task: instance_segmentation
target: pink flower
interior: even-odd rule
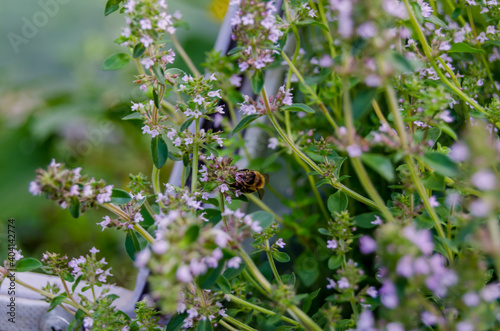
[[[239,268],[240,264],[242,263],[242,259],[239,257],[234,257],[229,260],[228,259],[227,266],[228,268],[232,268],[236,269]]]
[[[280,238],[275,242],[275,245],[283,249],[284,248],[286,244],[283,240],[284,239]]]
[[[178,280],[179,281],[183,283],[188,283],[192,281],[193,279],[193,278],[191,274],[189,266],[183,265],[177,269],[176,276]]]
[[[338,244],[336,240],[334,239],[330,240],[328,240],[327,243],[327,248],[334,250],[335,249],[338,247]]]
[[[369,236],[365,236],[367,235],[360,237],[360,251],[364,254],[370,254],[376,251],[377,247],[377,244],[375,240]]]

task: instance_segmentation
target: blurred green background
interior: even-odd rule
[[[101,71],[102,62],[111,54],[128,50],[113,43],[124,25],[124,15],[116,12],[105,18],[104,13],[105,0],[58,0],[20,1],[0,0],[0,116],[0,220],[0,259],[5,259],[7,252],[6,234],[8,218],[15,218],[17,242],[25,257],[40,258],[44,251],[58,252],[75,258],[85,253],[95,245],[109,262],[118,285],[133,288],[135,277],[132,262],[124,251],[124,234],[113,230],[101,232],[101,227],[95,224],[106,214],[104,210],[90,210],[76,220],[68,212],[42,196],[33,197],[28,191],[29,182],[35,178],[35,170],[40,167],[45,168],[53,157],[71,167],[83,167],[82,173],[122,188],[128,183],[128,174],[141,172],[149,176],[152,168],[148,137],[141,135],[140,123],[120,120],[129,113],[130,101],[144,98],[143,94],[132,82],[136,67],[131,64],[119,71]],[[194,0],[190,1],[168,1],[170,12],[180,10],[190,29],[178,29],[177,36],[200,69],[206,53],[213,47],[220,23],[220,9],[227,1]],[[175,66],[185,69],[184,63],[177,57]],[[58,3],[47,11],[42,4]],[[29,23],[37,23],[33,30],[28,29]]]

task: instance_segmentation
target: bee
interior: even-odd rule
[[[266,174],[262,174],[258,171],[246,169],[241,169],[236,172],[235,179],[235,183],[230,185],[234,188],[241,191],[243,193],[252,193],[257,191],[261,200],[265,192],[264,188],[265,184],[269,182],[269,176]]]

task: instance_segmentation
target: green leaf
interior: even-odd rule
[[[123,190],[119,189],[112,189],[111,199],[110,203],[121,205],[128,203],[130,200],[131,202],[131,197],[129,193]]]
[[[460,42],[452,45],[450,50],[446,51],[449,53],[457,52],[466,53],[484,53],[484,50],[475,48],[465,43],[461,42]]]
[[[68,271],[63,271],[63,274],[62,272],[61,277],[65,280],[69,282],[74,282],[75,280],[74,276]]]
[[[154,105],[155,103],[155,107],[159,109],[160,108],[159,103],[160,102],[159,97],[155,89],[152,90]]]
[[[201,320],[198,322],[197,331],[212,331],[213,329],[213,327],[211,321],[207,318],[203,320]]]
[[[228,51],[227,54],[228,56],[231,55],[238,53],[245,49],[245,47],[241,46],[237,46],[239,47],[235,47]]]
[[[328,268],[331,270],[335,270],[340,267],[343,261],[343,256],[341,255],[334,255],[336,256],[331,256],[328,261]]]
[[[367,111],[371,110],[371,104],[377,93],[378,89],[372,88],[373,89],[368,89],[361,91],[357,93],[353,101],[352,106],[353,112],[353,116],[355,120],[359,119],[365,115]]]
[[[291,258],[290,257],[287,253],[283,252],[275,251],[272,254],[273,258],[277,261],[283,263],[289,262]]]
[[[396,52],[392,52],[390,53],[391,61],[392,59],[391,64],[400,72],[413,72],[414,68],[410,61],[409,61],[402,55]]]
[[[19,272],[24,272],[31,271],[37,269],[42,266],[41,262],[34,258],[23,258],[18,261],[17,262],[16,267],[16,271]]]
[[[392,183],[395,179],[395,175],[394,170],[392,163],[389,158],[383,155],[378,154],[366,153],[361,154],[361,160],[366,164],[372,169],[388,181]]]
[[[483,49],[484,48],[486,47],[495,46],[500,47],[500,41],[498,40],[489,40],[482,44]]]
[[[143,118],[141,113],[137,112],[135,112],[133,113],[128,115],[122,118],[122,120],[141,120],[141,122]]]
[[[194,118],[191,118],[187,120],[183,123],[182,124],[180,128],[180,132],[182,132],[186,130],[191,124],[194,120]]]
[[[410,4],[412,5],[413,11],[417,20],[420,25],[423,25],[423,20],[424,18],[422,14],[420,5],[418,3],[414,2]]]
[[[439,26],[443,28],[444,29],[448,29],[448,27],[446,23],[444,21],[433,15],[430,16],[425,18],[424,17],[424,22],[429,22]]]
[[[458,137],[456,133],[451,127],[444,123],[440,122],[438,125],[439,130],[440,129],[454,140],[457,141],[458,139]]]
[[[130,56],[128,54],[122,53],[118,53],[110,56],[105,60],[102,66],[102,70],[107,71],[118,70],[122,68],[127,65],[130,60]]]
[[[141,43],[140,43],[136,45],[133,50],[133,58],[137,58],[136,59],[140,57],[144,54],[145,50],[146,50],[143,44]]]
[[[237,124],[232,133],[233,135],[243,129],[258,118],[261,116],[258,114],[253,114],[242,118],[238,124]]]
[[[160,84],[165,85],[165,74],[162,67],[161,67],[159,63],[156,63],[152,68],[152,70],[155,76]],[[157,108],[159,108],[158,106]]]
[[[239,268],[226,268],[226,269],[223,273],[224,277],[229,280],[237,276],[244,270],[245,266],[245,264],[243,263],[241,264],[240,264]]]
[[[75,218],[78,218],[80,215],[81,208],[80,207],[80,201],[77,196],[72,196],[71,199],[69,207],[69,211],[71,215]]]
[[[426,152],[422,158],[423,162],[430,166],[434,171],[443,176],[453,177],[458,175],[459,171],[457,166],[448,156],[441,153],[435,152]]]
[[[432,173],[428,174],[422,179],[422,180],[424,187],[428,189],[437,191],[441,191],[445,189],[445,182],[444,177],[435,172]]]
[[[313,114],[316,112],[311,107],[305,104],[299,103],[281,107],[282,110],[287,111],[291,111],[300,112],[302,111],[308,113]]]
[[[339,213],[347,209],[348,203],[348,199],[347,195],[340,190],[337,191],[337,192],[329,196],[327,203],[327,206],[329,210],[332,215],[336,212]]]
[[[274,215],[268,212],[264,211],[257,211],[250,214],[252,220],[257,221],[259,222],[260,226],[264,229],[269,228],[267,227],[271,226],[275,219]]]
[[[356,225],[362,228],[369,229],[377,226],[377,224],[373,224],[376,215],[379,216],[378,213],[372,212],[368,213],[367,213],[356,215],[354,218]]]
[[[183,314],[177,314],[171,317],[166,327],[165,331],[177,331],[181,330],[181,328],[185,319],[187,316],[187,314],[185,313]]]
[[[200,228],[199,225],[195,225],[197,224],[190,226],[187,230],[181,242],[181,246],[186,247],[190,244],[196,241],[198,237],[200,232]]]
[[[105,16],[107,16],[112,13],[119,9],[119,5],[123,0],[108,0],[105,6],[105,13],[104,11]]]
[[[256,70],[252,76],[251,79],[251,84],[252,90],[255,95],[259,95],[264,85],[264,75],[261,70]]]
[[[160,169],[166,162],[168,158],[168,148],[165,141],[164,140],[161,136],[157,136],[151,139],[151,148],[153,163],[157,169]]]
[[[66,299],[67,299],[67,294],[65,293],[63,293],[53,298],[50,302],[50,308],[54,308],[60,304]]]
[[[325,31],[329,32],[329,27],[324,24],[311,18],[307,18],[303,20],[296,23],[295,25],[297,26],[301,26],[314,25],[319,27]]]
[[[459,7],[455,8],[455,9],[452,14],[452,17],[455,21],[463,12],[464,8],[462,7]]]
[[[137,237],[135,232],[132,230],[128,231],[127,232],[127,233],[125,241],[125,248],[128,255],[134,262],[135,260],[136,254],[147,246],[147,242],[142,236],[138,237]],[[139,245],[139,249],[136,248],[136,245]]]
[[[231,293],[231,286],[229,282],[224,275],[220,275],[217,280],[217,284],[224,293],[229,294]]]
[[[302,304],[302,311],[306,314],[309,310],[311,306],[313,301],[317,296],[319,293],[321,289],[322,288],[320,288],[315,291],[309,294],[304,300]]]
[[[211,287],[214,284],[221,274],[224,264],[219,261],[218,267],[213,269],[211,268],[204,274],[198,277],[197,281],[199,285],[202,289],[207,289]]]
[[[76,288],[81,281],[83,277],[83,274],[81,274],[81,275],[77,277],[77,278],[74,282],[72,286],[72,291],[75,292]]]

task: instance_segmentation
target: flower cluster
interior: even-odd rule
[[[241,71],[245,71],[250,68],[260,71],[275,61],[274,54],[279,53],[276,49],[276,45],[283,34],[283,28],[277,20],[276,14],[276,9],[274,1],[265,2],[245,0],[231,0],[230,5],[239,5],[238,9],[231,21],[231,25],[234,27],[233,34],[233,39],[236,40],[241,49],[239,61],[239,67]]]
[[[58,163],[53,159],[47,170],[37,169],[37,178],[30,183],[29,190],[33,195],[40,195],[44,192],[48,199],[54,200],[64,209],[73,204],[77,210],[84,212],[87,208],[91,208],[99,204],[103,204],[111,201],[111,197],[113,185],[108,185],[102,180],[97,181],[93,178],[89,179],[87,177],[80,174],[81,168],[70,170],[65,168],[64,164]]]
[[[97,260],[97,253],[100,251],[94,247],[88,252],[92,253],[85,256],[81,256],[77,259],[78,258],[73,258],[68,264],[69,267],[72,268],[71,273],[76,277],[82,276],[90,286],[100,286],[107,282],[107,276],[113,276],[110,272],[111,268],[105,269],[105,266],[108,264],[103,257],[101,260]],[[44,260],[46,257],[44,255]]]
[[[293,101],[292,94],[290,89],[285,89],[285,86],[281,86],[275,96],[270,96],[268,100],[269,107],[272,112],[276,111],[283,106],[288,106],[292,105]],[[264,115],[266,114],[266,107],[265,102],[261,97],[256,101],[252,99],[248,96],[244,95],[245,100],[240,105],[240,110],[243,114],[247,115],[251,115],[255,114]]]

